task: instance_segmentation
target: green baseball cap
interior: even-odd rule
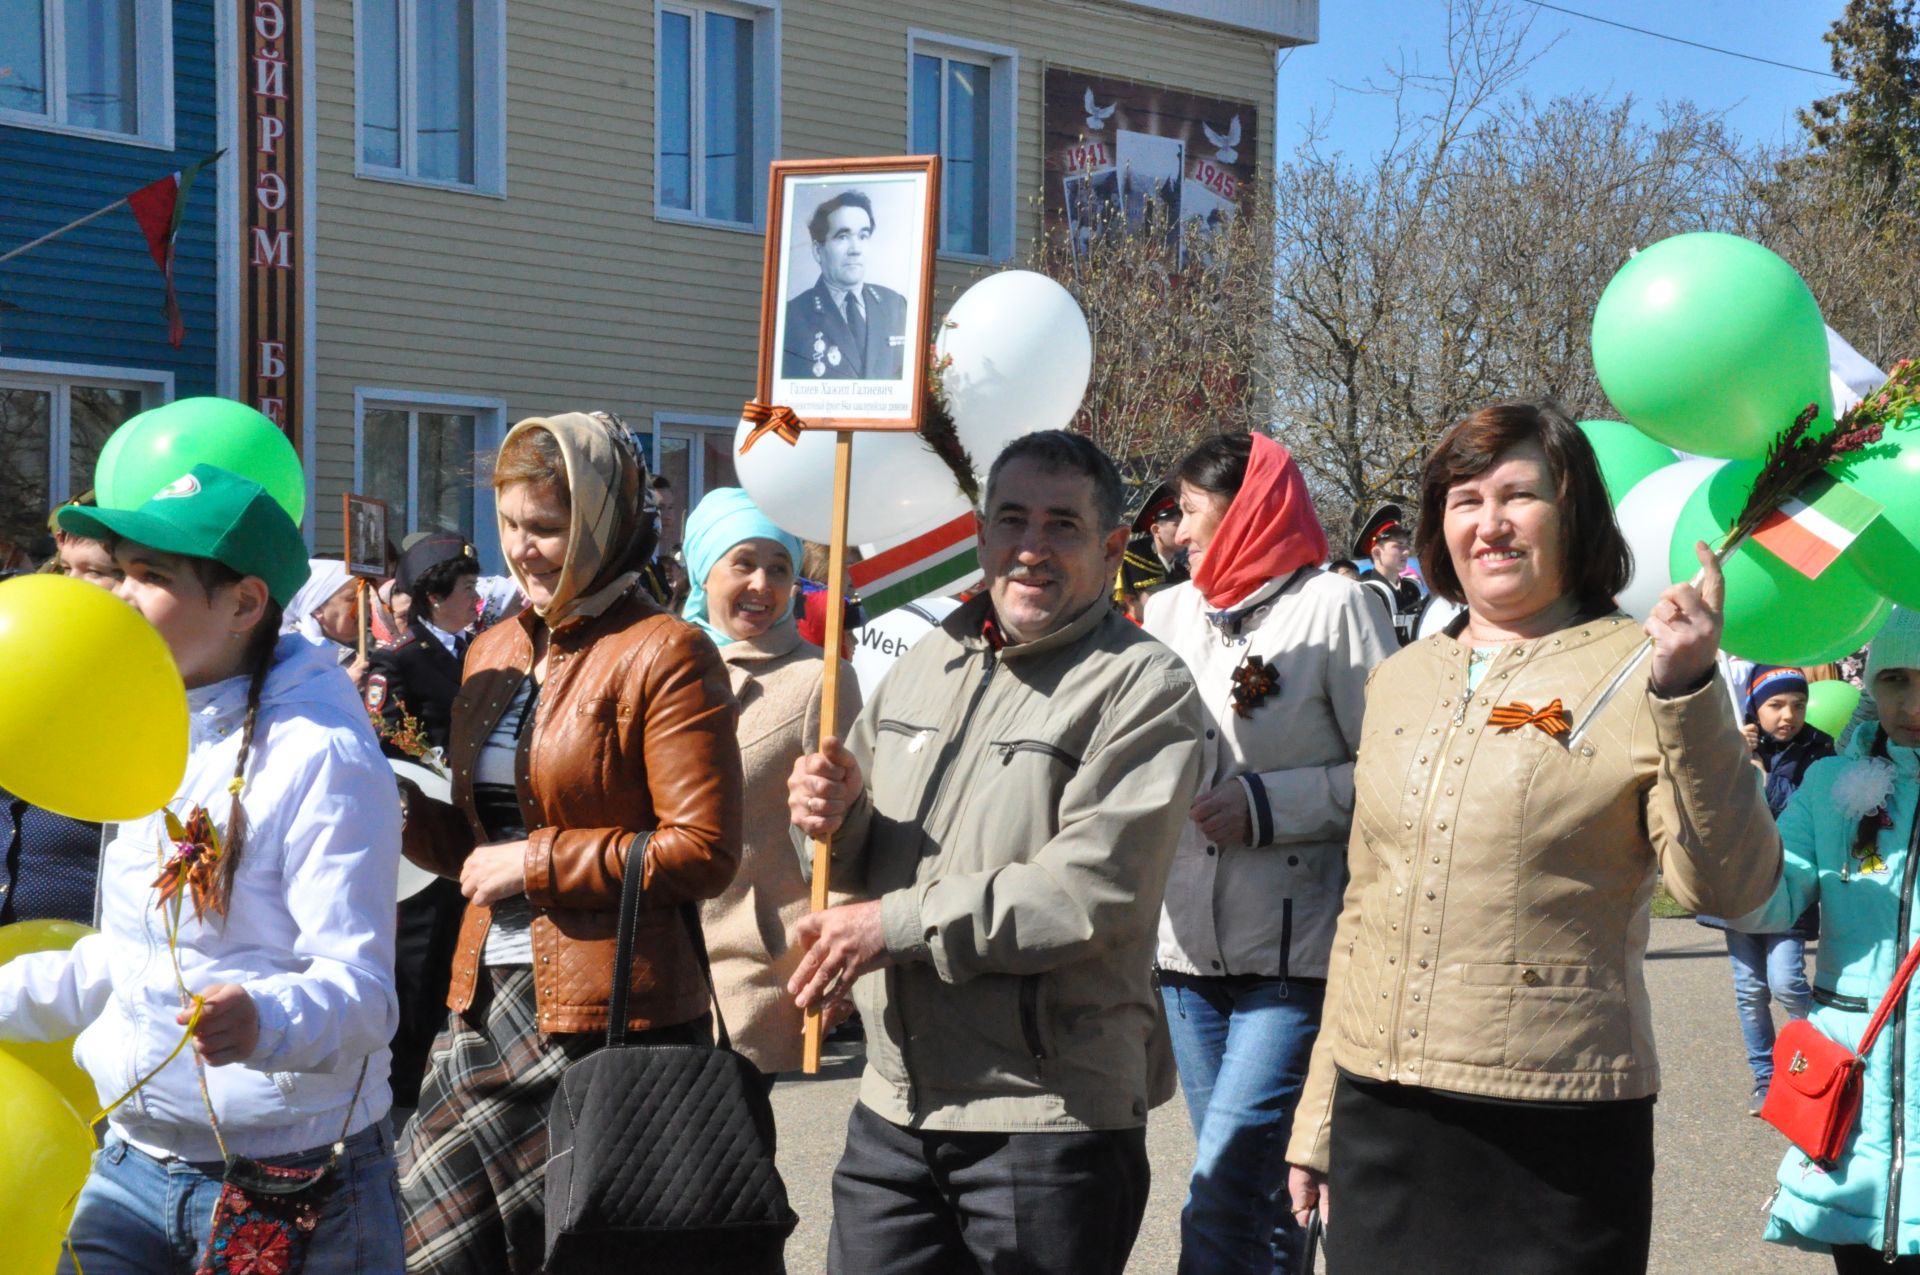
[[[261,485],[217,466],[200,463],[134,510],[65,506],[57,512],[61,529],[74,535],[94,540],[124,539],[168,553],[215,560],[244,576],[257,576],[267,583],[273,601],[284,608],[306,581],[311,567],[301,532],[280,504]]]

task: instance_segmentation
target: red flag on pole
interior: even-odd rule
[[[174,282],[174,254],[175,242],[191,185],[200,170],[220,157],[221,151],[207,158],[155,181],[132,193],[127,200],[145,236],[149,250],[165,279],[164,312],[168,322],[170,344],[176,348],[181,345],[185,334],[184,320],[179,307]]]

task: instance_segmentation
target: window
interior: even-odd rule
[[[686,515],[706,493],[717,488],[739,485],[732,455],[737,423],[709,417],[654,417],[653,472],[670,480],[675,495],[674,514],[662,519],[662,547],[669,551],[681,542]]]
[[[659,6],[657,34],[656,210],[663,216],[747,226],[756,225],[764,204],[765,173],[774,148],[777,89],[777,40],[773,10],[729,4],[673,4]]]
[[[504,405],[495,400],[436,395],[413,395],[381,390],[357,391],[357,429],[354,491],[381,500],[388,506],[390,532],[396,540],[417,531],[452,531],[482,548],[482,561],[498,568],[491,490],[483,490],[483,457],[490,457],[501,442]]]
[[[97,135],[171,147],[171,29],[167,0],[0,0],[0,122]]]
[[[501,101],[504,96],[503,59],[501,55],[502,0],[357,0],[355,29],[358,84],[359,175],[501,193],[504,189]]]
[[[130,417],[171,397],[172,382],[169,376],[47,364],[0,362],[0,539],[18,544],[35,540],[45,529],[45,516],[53,506],[93,488],[95,463],[108,436]]]
[[[940,250],[947,253],[982,260],[1005,260],[1013,251],[1014,100],[1017,65],[1014,51],[966,42],[916,35],[911,44],[909,149],[914,153],[941,156]]]

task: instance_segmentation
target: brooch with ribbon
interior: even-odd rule
[[[1257,656],[1249,655],[1244,662],[1232,672],[1232,705],[1236,716],[1247,717],[1255,707],[1279,692],[1279,680],[1277,670],[1271,662],[1261,661]]]
[[[1495,706],[1489,716],[1489,724],[1505,734],[1531,725],[1537,727],[1551,738],[1558,740],[1571,733],[1571,722],[1560,699],[1556,698],[1545,707],[1536,711],[1529,704],[1518,702]]]

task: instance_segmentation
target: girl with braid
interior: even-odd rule
[[[1920,935],[1920,826],[1916,826],[1916,804],[1920,802],[1920,613],[1898,607],[1868,648],[1865,681],[1876,720],[1857,729],[1837,756],[1813,763],[1780,817],[1784,874],[1768,903],[1732,924],[1750,933],[1779,933],[1817,902],[1821,919],[1810,1019],[1822,1034],[1854,1050],[1903,957]],[[1798,1148],[1789,1148],[1780,1168],[1766,1233],[1769,1242],[1830,1254],[1838,1272],[1920,1273],[1920,1168],[1906,1161],[1905,1145],[1920,1132],[1920,994],[1911,983],[1865,1058],[1859,1115],[1834,1168],[1820,1171]]]
[[[298,635],[279,635],[281,610],[308,574],[298,527],[259,485],[219,468],[200,464],[137,510],[65,508],[60,521],[68,531],[109,543],[125,577],[116,590],[161,632],[188,688],[189,752],[184,778],[166,810],[120,825],[103,853],[100,930],[66,951],[26,955],[0,968],[0,1039],[57,1040],[78,1034],[74,1053],[111,1109],[103,1145],[78,1200],[62,1268],[94,1275],[184,1275],[196,1271],[398,1272],[403,1263],[388,1114],[388,1045],[398,1018],[392,965],[401,814],[389,769],[351,682],[327,655]],[[306,1184],[292,1196],[261,1193],[264,1181]]]

